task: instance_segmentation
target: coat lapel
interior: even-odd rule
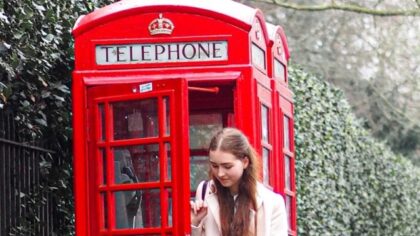
[[[215,221],[219,230],[220,233],[221,231],[221,227],[219,211],[219,206],[217,198],[215,194],[209,194],[206,200],[207,201],[208,209],[211,213],[214,218]]]
[[[266,188],[260,183],[258,183],[257,186],[257,204],[259,200],[260,201],[259,210],[263,210],[264,212],[264,223],[259,225],[263,226],[264,235],[269,235],[265,232],[270,232],[271,228],[271,221],[268,219],[271,219],[271,215],[273,207],[271,202],[267,200],[263,201],[264,198],[265,200],[268,196],[267,195]],[[262,205],[262,204],[264,204],[263,208]]]

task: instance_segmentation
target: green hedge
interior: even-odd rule
[[[393,154],[387,146],[373,139],[351,112],[351,109],[342,92],[298,68],[291,66],[290,71],[290,83],[294,93],[295,109],[296,172],[298,208],[298,229],[299,235],[390,235],[397,236],[420,235],[420,171],[404,158]]]
[[[0,109],[11,109],[15,111],[15,119],[18,123],[19,132],[23,139],[33,143],[46,143],[48,148],[57,152],[53,159],[43,160],[42,165],[48,175],[49,181],[47,185],[40,187],[42,192],[48,192],[55,195],[57,214],[55,218],[55,227],[57,235],[72,235],[74,231],[74,219],[72,185],[71,101],[70,90],[71,73],[73,66],[73,39],[71,35],[71,30],[78,16],[86,13],[101,5],[109,4],[112,0],[62,0],[58,1],[42,0],[15,0],[11,1],[0,1]],[[34,235],[34,229],[41,222],[35,217],[29,217],[12,231],[16,235]],[[45,204],[43,199],[34,198],[32,199],[22,199],[22,207],[30,211],[40,205]],[[25,193],[25,196],[33,196],[35,193]]]

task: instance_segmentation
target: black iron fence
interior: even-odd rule
[[[0,236],[19,235],[35,235],[40,236],[53,235],[53,217],[54,213],[53,204],[53,199],[48,192],[40,186],[46,186],[47,182],[47,176],[43,171],[45,166],[51,158],[54,152],[40,146],[25,142],[19,137],[13,115],[10,111],[0,110]]]

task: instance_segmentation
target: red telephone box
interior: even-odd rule
[[[286,37],[281,26],[277,26],[267,23],[267,28],[270,40],[270,44],[268,52],[269,67],[268,74],[271,79],[272,99],[274,106],[273,110],[274,112],[273,117],[274,121],[276,146],[274,155],[278,157],[274,161],[277,168],[284,171],[275,171],[274,177],[275,179],[275,190],[282,193],[285,199],[287,213],[288,213],[289,235],[297,235],[297,229],[296,220],[297,216],[296,203],[295,168],[294,134],[293,101],[293,95],[288,86],[287,62],[290,56],[288,49]]]
[[[284,31],[278,26],[267,26],[261,11],[230,0],[173,1],[169,0],[123,0],[100,9],[80,18],[72,31],[75,39],[75,69],[73,73],[74,165],[76,225],[76,235],[188,235],[190,231],[189,202],[201,180],[208,178],[207,146],[211,135],[226,126],[234,126],[244,131],[261,155],[262,171],[261,181],[285,197],[289,218],[289,235],[296,235],[296,193],[294,179],[293,107],[292,94],[287,85],[287,60],[289,56]]]

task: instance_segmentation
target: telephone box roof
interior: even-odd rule
[[[268,22],[266,22],[267,32],[270,40],[274,40],[275,36],[275,35],[277,32],[277,26]]]
[[[274,25],[270,23],[266,22],[266,26],[268,35],[271,42],[272,43],[274,43],[275,38],[276,34],[279,34],[280,37],[282,42],[283,47],[285,51],[286,60],[289,60],[290,56],[290,54],[289,50],[286,36],[282,27],[278,25]]]
[[[73,35],[77,36],[90,29],[96,26],[120,17],[134,14],[138,14],[138,10],[141,8],[143,12],[157,11],[156,9],[167,11],[173,9],[194,13],[200,12],[204,15],[213,15],[223,20],[230,22],[248,30],[252,27],[253,22],[256,16],[262,17],[261,11],[231,0],[149,0],[123,0],[96,10],[89,14],[80,17],[73,28]]]

